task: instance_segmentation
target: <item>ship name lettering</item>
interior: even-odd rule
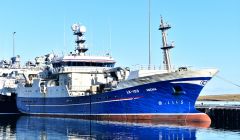
[[[158,104],[161,105],[162,105],[162,101],[159,101]]]
[[[133,89],[135,90],[127,90],[126,93],[129,94],[139,93],[139,90],[137,89]]]
[[[150,88],[146,89],[147,92],[156,91],[158,89],[154,88]]]
[[[25,92],[32,92],[32,90],[25,90]]]
[[[179,101],[173,100],[169,100],[165,102],[159,101],[158,104],[160,105],[164,105],[162,104],[166,105],[170,105],[179,104],[184,104],[184,101],[183,100]]]
[[[203,86],[205,86],[207,82],[207,81],[208,80],[204,80],[199,83]]]
[[[181,104],[183,104],[183,100],[181,100]]]

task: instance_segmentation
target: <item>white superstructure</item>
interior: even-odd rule
[[[0,94],[3,95],[11,96],[11,94],[15,94],[18,83],[23,83],[26,85],[32,82],[33,81],[31,81],[33,77],[37,77],[41,70],[42,71],[47,65],[46,61],[50,62],[44,57],[44,60],[45,61],[41,61],[38,59],[43,57],[36,57],[35,62],[28,62],[23,66],[20,65],[20,57],[18,54],[16,57],[12,57],[10,61],[4,60],[3,59],[0,63]]]
[[[137,70],[131,71],[128,67],[124,68],[120,67],[114,67],[116,61],[110,56],[87,56],[85,53],[88,49],[85,44],[85,39],[84,35],[86,31],[86,27],[78,24],[75,24],[72,26],[73,34],[77,36],[75,41],[76,45],[75,52],[72,52],[67,55],[59,57],[57,56],[47,56],[51,62],[40,74],[31,78],[31,81],[27,79],[27,82],[19,86],[18,91],[20,97],[58,97],[81,96],[87,96],[92,94],[103,93],[105,92],[119,90],[137,86],[156,82],[172,80],[179,79],[196,77],[200,75],[203,77],[210,77],[215,74],[217,70],[213,69],[197,70],[198,71],[191,70],[185,67],[182,67],[176,70],[173,69],[170,62],[169,49],[173,48],[173,45],[167,45],[166,40],[166,35],[165,31],[171,27],[168,25],[164,24],[161,19],[161,24],[159,29],[162,30],[163,40],[164,64],[164,69],[160,70],[153,69],[141,70]],[[194,81],[199,85],[203,84],[198,81]]]

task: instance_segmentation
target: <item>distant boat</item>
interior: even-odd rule
[[[17,108],[16,103],[16,97],[15,90],[17,86],[16,81],[16,73],[17,75],[19,70],[20,72],[20,56],[15,56],[17,57],[12,57],[10,61],[4,60],[0,61],[0,115],[3,114],[13,114],[20,113]]]
[[[195,109],[194,105],[202,89],[211,78],[217,73],[218,69],[208,69],[194,70],[187,67],[180,67],[174,70],[171,65],[169,50],[175,46],[167,43],[166,30],[172,28],[161,19],[161,24],[159,28],[162,32],[163,49],[164,59],[164,68],[159,70],[150,66],[146,69],[130,70],[127,66],[126,68],[118,67],[114,67],[116,62],[110,55],[102,56],[89,56],[84,53],[88,50],[85,44],[85,40],[84,36],[86,29],[84,25],[74,24],[72,29],[77,38],[75,42],[77,45],[74,53],[72,52],[68,55],[60,57],[55,56],[52,60],[52,66],[41,72],[38,76],[18,85],[17,92],[17,108],[23,113],[28,114],[48,116],[76,117],[81,118],[102,120],[131,121],[139,121],[143,120],[158,121],[178,121],[201,122],[211,122],[210,118],[205,114]],[[135,58],[133,54],[129,59]]]
[[[28,63],[24,66],[20,66],[20,57],[18,54],[16,57],[12,57],[10,61],[4,60],[0,61],[0,115],[7,114],[16,114],[20,113],[17,108],[16,101],[16,92],[17,84],[20,82],[25,82],[24,73],[27,73],[28,76],[32,77],[32,76],[37,74],[43,66],[41,65],[42,63],[35,61],[39,64],[34,64],[30,62],[26,62]]]

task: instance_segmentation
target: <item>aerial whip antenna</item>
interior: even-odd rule
[[[151,2],[151,0],[149,0],[149,19],[148,24],[149,32],[148,36],[149,38],[148,42],[149,41],[148,43],[149,47],[149,60],[148,69],[150,69],[151,65],[151,37],[150,24],[151,23],[150,20],[150,13],[151,15],[150,10],[151,6],[150,8]]]
[[[16,32],[13,32],[13,58],[15,55],[15,36]]]

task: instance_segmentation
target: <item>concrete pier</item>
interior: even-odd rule
[[[240,106],[221,106],[201,105],[197,105],[196,108],[200,111],[205,113],[208,114],[212,121],[212,122],[211,126],[216,128],[231,129],[240,129]]]

